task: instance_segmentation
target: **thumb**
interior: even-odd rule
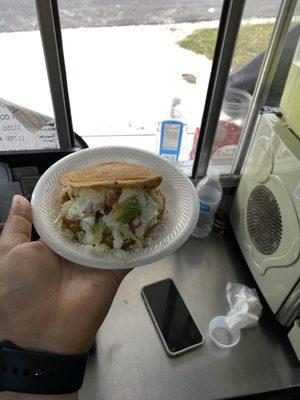
[[[28,242],[30,238],[32,226],[31,205],[25,198],[19,195],[15,195],[13,198],[8,218],[1,235],[1,242],[4,242],[6,246],[9,250],[18,245],[24,243]]]

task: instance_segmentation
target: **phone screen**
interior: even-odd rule
[[[174,283],[170,278],[147,286],[142,289],[142,295],[155,325],[163,339],[163,344],[167,346],[167,350],[171,353],[181,352],[187,348],[202,344],[203,340],[203,336],[196,325],[185,304]]]

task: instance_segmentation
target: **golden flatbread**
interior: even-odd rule
[[[150,169],[139,165],[121,162],[111,162],[99,164],[93,167],[90,167],[67,173],[60,178],[60,183],[64,186],[68,185],[77,188],[89,188],[93,187],[93,189],[108,187],[133,188],[141,187],[146,188],[154,188],[160,185],[162,178],[161,176]]]

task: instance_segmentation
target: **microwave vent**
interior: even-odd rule
[[[281,242],[282,236],[282,221],[280,209],[276,198],[270,189],[263,185],[257,185],[252,191],[249,197],[247,205],[246,213],[247,229],[252,242],[256,249],[261,253],[265,255],[271,255],[277,250]]]

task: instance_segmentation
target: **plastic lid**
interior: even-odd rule
[[[241,335],[239,330],[231,330],[228,325],[226,321],[226,316],[217,316],[211,320],[209,327],[209,333],[210,337],[214,344],[221,348],[225,349],[233,347],[239,343]]]
[[[220,176],[220,171],[217,169],[213,167],[209,167],[207,170],[207,176],[213,178],[218,179]]]
[[[299,38],[295,53],[293,60],[293,62],[297,62],[300,61],[300,38]]]

